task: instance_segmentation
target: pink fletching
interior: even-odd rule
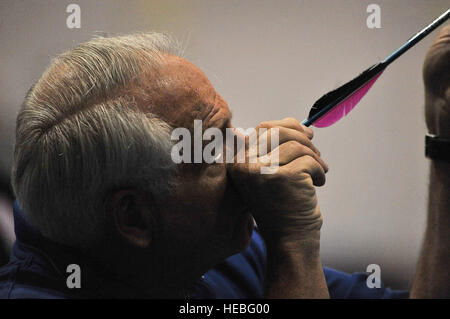
[[[364,85],[341,102],[328,112],[322,117],[319,120],[315,121],[313,125],[320,128],[330,126],[335,123],[340,119],[345,116],[353,109],[369,90],[378,78],[383,72],[380,72]]]

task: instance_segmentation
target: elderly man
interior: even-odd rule
[[[93,39],[57,57],[28,93],[17,120],[17,132],[12,182],[17,199],[15,206],[15,227],[17,239],[10,262],[0,273],[0,296],[12,298],[124,298],[137,297],[160,298],[247,298],[408,297],[408,292],[398,292],[385,288],[368,289],[365,274],[349,275],[321,267],[319,241],[322,219],[314,188],[324,184],[327,165],[312,142],[313,132],[292,118],[262,123],[257,127],[279,132],[279,146],[267,142],[267,151],[253,162],[174,163],[171,157],[172,148],[171,131],[176,128],[185,128],[192,132],[195,120],[201,120],[204,128],[233,129],[230,111],[225,101],[215,90],[207,78],[196,66],[176,55],[167,37],[159,34],[139,34],[121,37]],[[260,168],[268,165],[261,157],[277,151],[279,168],[272,174],[260,174]],[[416,286],[427,279],[419,275]],[[436,249],[441,244],[429,240]],[[223,153],[231,152],[224,144]]]

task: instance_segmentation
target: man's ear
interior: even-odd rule
[[[151,242],[153,227],[153,219],[151,215],[150,206],[143,194],[133,190],[120,190],[113,193],[109,198],[108,206],[115,230],[123,239],[134,246],[141,248],[145,248],[149,246]]]

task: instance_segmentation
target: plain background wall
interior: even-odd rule
[[[324,0],[292,1],[245,0],[135,1],[66,1],[46,0],[34,1],[0,0],[0,171],[8,171],[13,141],[15,116],[26,91],[44,70],[52,57],[97,34],[106,33],[112,35],[151,30],[169,32],[183,43],[185,57],[201,67],[233,111],[234,125],[238,127],[254,127],[261,121],[291,116],[303,121],[316,98],[344,83],[397,48],[418,31],[447,9],[449,0],[400,0],[390,1]],[[424,229],[428,167],[424,154],[423,86],[421,75],[423,58],[437,32],[435,31],[389,67],[351,115],[330,128],[316,129],[314,141],[330,166],[326,185],[317,191],[324,218],[322,241],[322,256],[325,265],[351,272],[366,270],[367,265],[374,263],[381,266],[382,280],[396,288],[408,288],[413,275]],[[81,6],[81,29],[68,29],[66,25],[66,8],[71,2]],[[376,2],[381,8],[381,29],[370,29],[366,26],[367,6]]]

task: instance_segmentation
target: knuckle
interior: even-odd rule
[[[304,155],[302,158],[303,163],[307,166],[312,167],[318,164],[316,160],[313,156],[306,154],[308,155]]]
[[[302,126],[298,120],[292,117],[288,117],[283,120],[287,122],[291,125],[298,128],[299,129],[303,131],[303,127]]]
[[[304,158],[305,162],[307,162],[309,164],[316,164],[316,159],[312,156],[308,154],[309,155],[305,155]]]

